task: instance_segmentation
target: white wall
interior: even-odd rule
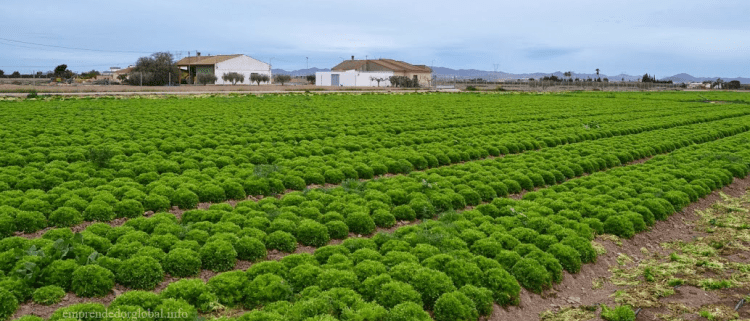
[[[256,83],[251,83],[250,77],[251,73],[266,74],[272,80],[272,76],[269,64],[263,62],[245,55],[241,55],[241,56],[218,63],[215,66],[215,75],[217,78],[216,84],[232,84],[229,82],[225,83],[222,78],[223,74],[231,72],[236,72],[244,75],[245,79],[242,84],[250,85]],[[269,84],[270,82],[262,82],[261,84]]]
[[[371,79],[374,78],[385,78],[386,80],[380,82],[379,87],[386,87],[390,86],[389,77],[393,76],[393,72],[363,72],[352,70],[347,71],[316,72],[316,86],[331,86],[331,75],[335,74],[339,74],[339,82],[340,86],[351,87],[378,87],[378,82]]]

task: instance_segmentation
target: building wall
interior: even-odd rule
[[[215,74],[217,78],[216,84],[232,84],[229,82],[224,82],[222,78],[223,74],[231,72],[236,72],[244,75],[246,80],[241,84],[251,85],[250,75],[253,73],[263,74],[268,75],[271,80],[272,76],[270,65],[268,64],[248,56],[243,55],[238,57],[215,64]],[[269,82],[260,84],[268,84],[272,81]]]
[[[379,83],[371,78],[385,78],[386,80],[380,82],[379,87],[386,87],[390,86],[389,77],[394,75],[393,72],[388,71],[378,72],[363,72],[352,70],[348,71],[316,72],[316,86],[331,86],[331,75],[335,74],[339,75],[339,82],[340,86],[349,87],[377,87]]]
[[[404,72],[397,72],[393,75],[400,76],[405,76],[411,79],[412,78],[416,75],[418,79],[420,86],[425,87],[427,87],[431,85],[431,81],[432,75],[431,73],[424,73]]]

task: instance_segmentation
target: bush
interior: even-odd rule
[[[364,235],[368,235],[374,232],[376,227],[375,222],[369,214],[365,212],[355,212],[348,215],[346,219],[346,223],[349,228],[351,232]]]
[[[614,309],[609,309],[606,305],[602,305],[602,311],[601,316],[604,320],[611,321],[633,321],[637,318],[634,312],[629,306],[625,305],[619,306]]]
[[[512,273],[522,286],[536,293],[540,293],[544,289],[551,286],[551,278],[545,267],[535,260],[527,258],[523,258],[514,265],[511,271]]]
[[[467,285],[458,290],[465,295],[473,301],[479,314],[483,316],[488,316],[492,313],[494,300],[493,299],[493,292],[486,288],[480,287],[476,287],[471,285]]]
[[[170,251],[165,258],[163,265],[164,271],[175,277],[187,277],[197,275],[201,269],[202,263],[198,253],[189,249],[177,248]]]
[[[412,302],[421,306],[422,302],[421,295],[409,284],[397,281],[393,281],[383,285],[375,295],[375,300],[381,305],[387,308],[394,308],[395,306],[405,302]]]
[[[8,320],[17,310],[19,305],[18,301],[14,295],[10,292],[0,287],[0,320]]]
[[[247,276],[244,271],[231,271],[229,272],[221,273],[211,278],[208,282],[209,289],[217,295],[220,303],[229,307],[234,307],[241,303],[244,295],[243,290],[246,286],[248,282]]]
[[[83,217],[81,213],[77,210],[73,208],[69,207],[61,207],[51,213],[49,218],[50,223],[58,227],[68,227],[79,224],[83,222]]]
[[[238,240],[234,247],[237,252],[237,257],[241,260],[252,261],[256,261],[265,258],[267,254],[266,248],[263,242],[254,237],[244,236]]]
[[[114,210],[116,217],[121,218],[135,218],[143,215],[144,211],[143,206],[138,201],[134,200],[124,200],[115,204]]]
[[[194,208],[198,205],[199,201],[198,195],[186,188],[180,188],[175,191],[174,196],[172,200],[172,204],[179,207],[181,209],[190,209]]]
[[[39,304],[46,305],[50,305],[58,303],[62,300],[66,293],[64,289],[58,286],[52,285],[39,288],[35,290],[32,297],[34,302]]]
[[[316,247],[324,246],[329,242],[330,238],[328,230],[324,225],[315,221],[309,220],[305,220],[298,225],[297,232],[297,239],[301,244]]]
[[[256,306],[284,300],[291,300],[293,292],[291,287],[282,277],[272,274],[264,274],[256,277],[252,280],[244,290],[245,300],[244,304],[246,308],[251,308]]]
[[[269,249],[275,249],[283,252],[290,253],[295,252],[297,245],[297,241],[295,237],[291,234],[283,231],[277,231],[270,234],[266,237],[266,247]]]
[[[347,224],[342,221],[335,220],[325,223],[326,228],[328,229],[329,235],[331,239],[344,239],[348,236],[349,232],[349,228]]]
[[[97,265],[88,265],[79,267],[72,273],[71,284],[71,291],[77,295],[83,297],[103,297],[110,293],[115,284],[115,275],[109,270]]]
[[[47,227],[47,219],[41,212],[33,211],[21,211],[16,215],[15,222],[15,229],[22,231],[26,233],[32,233]]]
[[[406,302],[397,305],[391,309],[386,320],[389,321],[431,321],[432,319],[428,313],[424,311],[422,307],[418,304],[413,302]]]
[[[479,315],[474,302],[462,292],[454,291],[456,292],[445,293],[436,301],[434,310],[435,320],[438,321],[476,321]]]
[[[202,72],[197,74],[196,79],[197,77],[197,82],[203,85],[211,84],[215,83],[218,79],[216,75],[215,74],[207,73],[202,73]]]
[[[231,243],[221,240],[208,242],[201,248],[199,253],[203,268],[217,272],[221,272],[231,270],[235,266],[238,255]]]
[[[165,299],[180,299],[187,302],[202,312],[210,312],[217,306],[218,300],[215,294],[211,292],[206,284],[200,279],[183,279],[170,284],[159,294]]]
[[[118,272],[117,278],[119,283],[134,289],[152,290],[164,279],[164,272],[161,265],[155,258],[143,256],[136,256],[124,261]]]

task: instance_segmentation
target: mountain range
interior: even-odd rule
[[[439,78],[476,79],[474,78],[489,79],[524,79],[533,78],[538,79],[547,76],[554,75],[560,78],[566,78],[564,72],[558,71],[550,73],[534,72],[536,73],[523,73],[517,74],[498,71],[498,72],[473,69],[454,69],[443,67],[433,67],[434,74]],[[672,76],[659,78],[661,80],[671,80],[676,83],[685,83],[709,81],[714,81],[719,78],[727,81],[737,80],[744,84],[750,83],[750,78],[736,77],[697,77],[684,73],[680,73]],[[289,71],[282,69],[272,69],[273,74],[282,74],[294,76],[302,76],[315,74],[315,72],[321,72],[330,71],[330,69],[321,69],[313,67],[313,68]],[[629,75],[625,74],[611,75],[601,74],[597,77],[606,78],[612,81],[620,80],[631,81],[637,81],[641,79],[643,75]],[[596,73],[577,73],[573,72],[572,78],[586,79],[589,78],[597,78]]]

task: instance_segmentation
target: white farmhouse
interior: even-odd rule
[[[201,56],[199,53],[197,56],[183,58],[175,64],[182,70],[181,79],[186,80],[189,84],[197,83],[197,74],[204,73],[214,74],[218,80],[214,84],[232,84],[223,80],[222,77],[225,73],[236,72],[245,76],[244,84],[248,85],[252,84],[250,78],[252,74],[257,74],[266,75],[272,80],[271,65],[246,55],[239,54],[231,55]],[[268,84],[270,81],[261,84]]]
[[[359,87],[386,87],[390,86],[389,78],[395,74],[389,71],[369,72],[351,70],[346,71],[316,72],[316,86],[336,86]]]

